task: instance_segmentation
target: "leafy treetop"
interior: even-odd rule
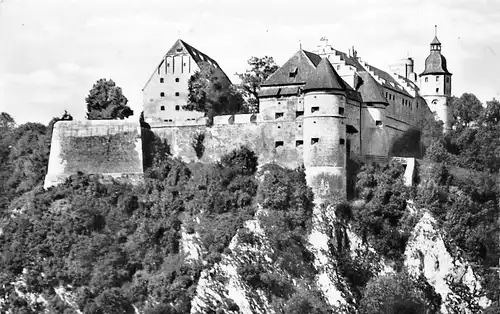
[[[227,77],[220,69],[216,68],[208,63],[204,62],[199,64],[200,70],[195,72],[188,81],[188,103],[183,109],[194,111],[203,111],[210,118],[216,115],[225,114],[234,114],[242,111],[243,107],[243,99],[239,92],[236,90]]]
[[[123,119],[133,115],[133,111],[127,104],[128,100],[123,94],[122,89],[116,85],[113,80],[99,79],[93,86],[86,98],[87,110],[87,119],[92,120],[117,119]]]
[[[278,65],[275,62],[273,58],[268,56],[261,57],[263,58],[256,57],[252,57],[248,60],[248,64],[250,67],[246,72],[241,74],[237,74],[241,80],[240,88],[244,91],[244,95],[248,97],[248,101],[249,107],[250,112],[258,112],[259,108],[259,102],[258,93],[260,89],[261,84],[273,73],[278,69]]]

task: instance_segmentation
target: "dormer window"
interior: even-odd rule
[[[276,119],[280,118],[284,116],[284,113],[282,112],[276,112],[275,115],[275,119]]]
[[[319,111],[319,107],[311,107],[311,113],[313,113],[317,111]]]
[[[311,138],[311,145],[317,144],[319,142],[319,138]]]
[[[277,148],[281,146],[284,146],[284,142],[282,141],[276,141],[275,144],[275,148]]]
[[[302,146],[303,144],[303,140],[296,140],[296,147]]]
[[[295,78],[298,72],[298,67],[295,67],[291,69],[289,73],[289,77],[291,78]]]
[[[296,118],[300,116],[303,116],[304,115],[304,111],[296,111]]]

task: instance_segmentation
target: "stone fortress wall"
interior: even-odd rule
[[[45,188],[64,182],[67,177],[78,172],[94,174],[101,174],[107,177],[122,178],[132,181],[141,180],[143,172],[141,129],[139,123],[120,120],[90,120],[88,121],[59,121],[54,124],[48,170],[44,184]]]

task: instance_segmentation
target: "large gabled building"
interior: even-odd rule
[[[202,118],[205,114],[202,112],[184,110],[183,107],[187,104],[188,92],[188,82],[192,75],[204,65],[212,67],[214,74],[221,84],[228,85],[232,83],[216,61],[207,55],[180,39],[179,38],[162,58],[143,88],[143,98],[144,118],[146,122],[153,126],[159,126],[172,124],[176,121],[193,121]]]

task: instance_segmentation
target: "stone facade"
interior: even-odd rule
[[[44,184],[45,188],[64,182],[67,177],[78,172],[103,175],[105,177],[111,177],[131,182],[142,181],[143,171],[142,148],[141,132],[139,124],[120,120],[93,120],[91,121],[59,121],[54,124],[51,142],[51,148],[48,169]]]

